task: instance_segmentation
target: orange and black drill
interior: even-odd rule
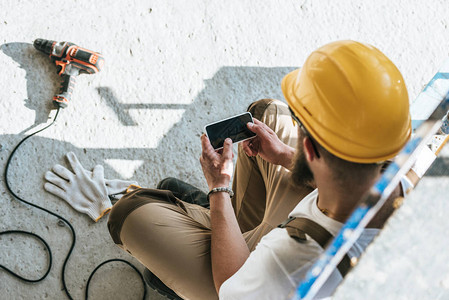
[[[34,47],[38,50],[50,56],[51,60],[57,65],[57,73],[62,76],[62,80],[59,94],[53,97],[53,102],[57,107],[66,108],[69,102],[75,83],[75,76],[85,73],[92,74],[99,72],[104,64],[104,59],[102,55],[96,52],[82,48],[70,42],[58,42],[50,40],[40,39],[36,39],[34,42]]]

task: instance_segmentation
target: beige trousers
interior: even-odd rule
[[[137,189],[127,194],[114,205],[109,218],[108,227],[114,242],[137,259],[180,296],[186,299],[218,299],[211,272],[210,243],[211,235],[209,210],[200,206],[184,202],[178,199],[169,191],[149,189]],[[252,251],[263,236],[287,218],[288,214],[311,189],[307,187],[292,187],[289,182],[289,171],[282,167],[268,163],[259,157],[248,157],[239,145],[232,189],[236,192],[232,200],[236,216],[249,249]],[[253,116],[271,127],[284,143],[296,147],[298,132],[292,121],[287,105],[281,101],[270,99],[263,99],[252,104],[249,109]]]

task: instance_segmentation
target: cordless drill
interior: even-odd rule
[[[63,108],[67,107],[71,97],[75,83],[75,76],[85,73],[88,74],[98,73],[104,64],[104,59],[102,55],[96,52],[82,48],[70,42],[59,42],[43,39],[36,39],[34,42],[34,47],[38,50],[50,56],[51,60],[56,64],[58,75],[62,76],[62,80],[59,94],[53,97],[53,102],[55,106]]]

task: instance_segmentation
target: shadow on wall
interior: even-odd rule
[[[160,180],[168,176],[177,177],[198,186],[205,183],[198,160],[201,150],[199,138],[204,125],[228,116],[223,114],[235,114],[245,111],[250,103],[261,98],[272,98],[283,99],[280,83],[283,76],[294,69],[293,67],[266,68],[262,67],[221,67],[211,79],[205,80],[205,87],[193,100],[191,104],[160,104],[156,103],[144,104],[124,104],[116,97],[113,89],[109,87],[96,88],[102,104],[110,108],[123,126],[145,126],[133,119],[129,112],[131,110],[148,110],[148,114],[155,109],[176,110],[183,109],[184,112],[180,121],[173,125],[159,142],[157,148],[78,148],[67,142],[36,136],[27,141],[17,153],[14,160],[18,165],[23,152],[30,156],[34,152],[48,153],[47,162],[62,163],[63,157],[69,151],[74,151],[86,168],[91,168],[96,164],[102,164],[105,168],[105,174],[110,178],[121,178],[119,174],[105,162],[109,159],[144,161],[135,172],[133,178],[143,186],[152,187]],[[53,107],[51,99],[57,91],[60,79],[57,75],[53,64],[49,62],[47,57],[34,49],[33,45],[24,43],[10,43],[1,46],[1,50],[16,61],[26,72],[28,99],[25,99],[25,106],[36,111],[34,126],[47,122],[50,111]],[[22,134],[31,128],[26,128],[17,135],[0,135],[0,140],[8,143],[8,153],[3,150],[2,156],[9,155],[16,143],[25,136]],[[16,172],[19,179],[34,175],[25,172],[26,166],[18,167],[12,166],[10,172]],[[185,166],[186,161],[195,161],[196,169],[187,171],[175,166]],[[172,170],[178,170],[176,174],[167,174],[167,165],[170,165]],[[48,167],[43,166],[42,174],[34,174],[42,177]],[[94,162],[94,164],[85,163],[87,159]],[[145,178],[150,174],[152,178]]]

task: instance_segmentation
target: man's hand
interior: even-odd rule
[[[213,279],[218,294],[222,283],[235,274],[244,263],[249,255],[249,250],[241,232],[230,200],[230,196],[226,193],[212,193],[210,197],[211,244],[211,259]],[[228,137],[224,142],[224,146],[222,150],[217,152],[213,149],[207,136],[204,133],[201,137],[202,151],[200,162],[210,190],[217,187],[228,187],[233,170],[233,162],[232,141]]]
[[[266,161],[277,165],[281,165],[288,169],[292,167],[292,165],[295,149],[285,144],[279,139],[274,131],[264,123],[254,118],[254,123],[248,123],[247,126],[249,130],[257,134],[257,136],[252,139],[248,140],[242,142],[242,148],[248,156],[254,156],[258,155]]]
[[[219,152],[215,151],[211,145],[209,140],[204,133],[201,137],[202,150],[202,154],[200,158],[200,162],[206,179],[210,190],[217,187],[228,187],[229,185],[233,170],[233,160],[232,143],[231,139],[227,138],[224,143],[223,149]]]

